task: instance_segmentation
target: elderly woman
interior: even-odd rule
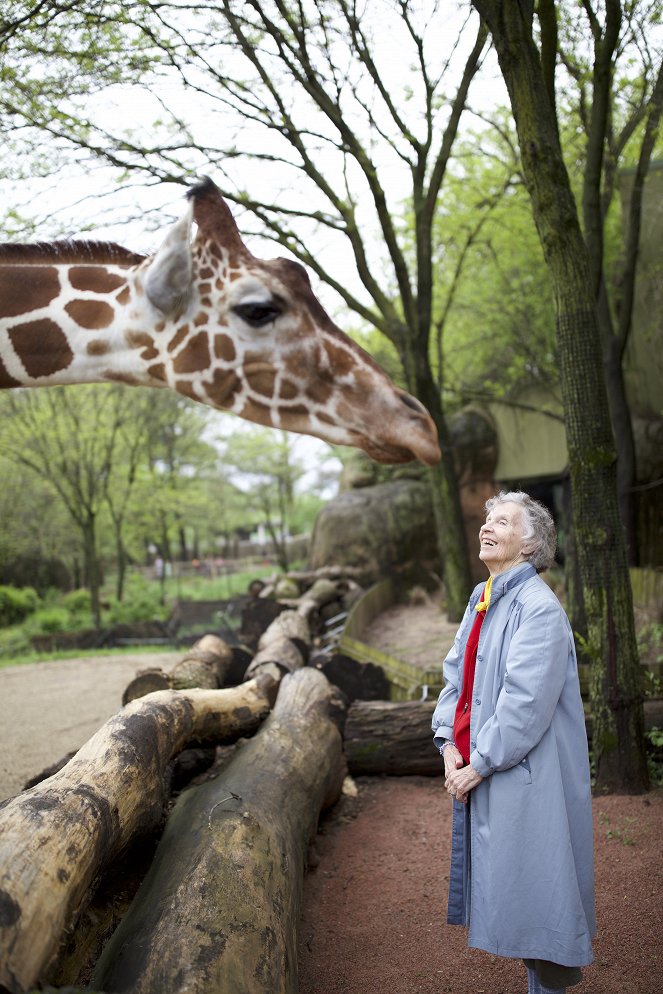
[[[433,716],[434,740],[444,758],[447,791],[453,798],[453,824],[448,923],[468,925],[468,945],[499,955],[524,959],[528,974],[528,994],[559,993],[581,981],[581,967],[593,961],[591,941],[595,931],[591,799],[587,742],[572,630],[560,603],[538,573],[553,564],[556,541],[554,525],[548,510],[523,492],[501,493],[486,503],[487,518],[479,533],[480,557],[490,573],[488,581],[474,589],[454,643],[444,663],[445,684]]]

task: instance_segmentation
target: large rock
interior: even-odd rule
[[[323,508],[316,520],[310,547],[310,568],[315,569],[330,565],[351,566],[362,570],[361,582],[368,583],[414,562],[435,569],[438,561],[431,497],[428,482],[420,480],[398,479],[342,493]]]

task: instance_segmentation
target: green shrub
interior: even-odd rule
[[[20,622],[35,611],[39,604],[39,596],[32,587],[17,588],[10,586],[0,586],[0,627],[7,627]]]
[[[167,616],[169,610],[160,603],[160,591],[157,586],[155,589],[139,588],[133,589],[127,594],[122,602],[112,599],[108,611],[104,617],[104,621],[109,624],[130,623],[146,620],[162,619]]]
[[[54,606],[45,608],[35,613],[31,621],[30,629],[34,633],[49,633],[67,631],[71,626],[71,617],[69,612],[65,608]]]
[[[74,617],[79,617],[91,614],[91,596],[89,591],[85,589],[76,589],[62,596],[59,603]]]

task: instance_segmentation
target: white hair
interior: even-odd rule
[[[523,538],[526,543],[532,546],[532,550],[528,553],[524,554],[526,559],[540,573],[554,564],[556,547],[556,530],[552,516],[546,507],[523,491],[501,492],[486,502],[485,507],[487,514],[497,506],[507,502],[513,502],[522,508],[525,531]]]

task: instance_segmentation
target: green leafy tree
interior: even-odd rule
[[[286,572],[289,566],[288,540],[296,502],[296,485],[304,472],[304,467],[294,454],[295,443],[286,432],[265,431],[258,428],[243,431],[232,436],[227,441],[223,458],[226,472],[231,471],[236,485],[244,491],[247,504],[257,514],[259,522],[263,523],[269,534],[275,548],[279,567]]]
[[[497,0],[472,0],[490,29],[509,94],[517,130],[525,180],[552,284],[571,479],[573,521],[588,628],[587,650],[591,661],[590,689],[593,721],[593,739],[598,788],[636,791],[646,788],[648,781],[644,745],[642,700],[625,540],[618,509],[616,456],[604,377],[597,311],[596,285],[592,278],[592,260],[580,226],[578,212],[561,147],[555,109],[554,73],[558,48],[556,5],[550,0],[539,5],[539,46],[535,36],[534,3]],[[620,34],[623,14],[621,4],[608,0],[603,20],[586,2],[582,5],[593,13],[595,34]]]
[[[106,495],[109,479],[117,463],[117,408],[115,404],[117,393],[112,387],[104,390],[80,386],[77,390],[58,388],[36,391],[8,392],[1,397],[3,416],[0,426],[0,452],[7,458],[33,471],[50,484],[58,495],[79,532],[84,564],[84,582],[91,594],[93,615],[96,626],[100,624],[100,600],[101,572],[98,551],[98,520]]]

